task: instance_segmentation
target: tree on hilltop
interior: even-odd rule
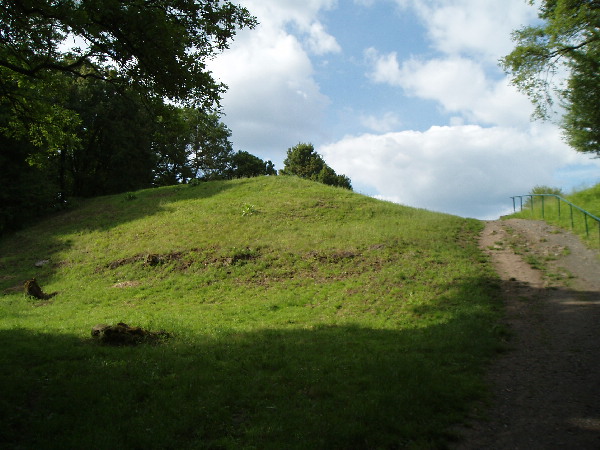
[[[284,169],[280,170],[280,175],[292,175],[329,185],[340,187],[352,190],[351,181],[346,175],[337,175],[333,169],[325,163],[321,155],[316,152],[312,144],[308,143],[301,143],[287,150],[287,156],[284,162]]]
[[[182,109],[184,120],[187,124],[189,140],[188,144],[189,160],[194,177],[208,180],[225,178],[230,167],[233,154],[233,148],[229,139],[232,133],[226,125],[221,122],[217,114],[208,114],[197,109],[189,108]]]
[[[266,161],[266,162],[260,158],[248,152],[240,150],[232,155],[231,160],[230,178],[244,178],[255,177],[265,175],[278,175],[273,164],[270,160]]]

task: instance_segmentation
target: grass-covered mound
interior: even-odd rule
[[[269,177],[155,189],[91,200],[75,210],[54,217],[0,241],[0,384],[3,394],[0,398],[0,445],[23,448],[385,448],[442,446],[449,437],[446,430],[466,413],[469,402],[483,395],[482,367],[499,342],[493,332],[497,311],[495,276],[477,248],[476,237],[482,226],[478,221],[408,208],[292,177]],[[170,337],[156,344],[103,346],[89,335],[95,323],[118,324],[165,331]],[[34,276],[46,292],[59,292],[49,300],[30,299],[17,286]]]

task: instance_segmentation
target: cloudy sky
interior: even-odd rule
[[[223,100],[224,122],[232,131],[234,150],[244,150],[274,162],[281,170],[287,149],[301,142],[310,142],[336,172],[348,175],[357,192],[407,205],[479,219],[495,218],[513,209],[509,196],[528,193],[535,184],[560,187],[566,192],[600,182],[600,160],[579,154],[566,145],[556,124],[530,121],[532,109],[528,99],[513,88],[496,62],[512,50],[510,31],[537,20],[537,10],[523,0],[240,0],[261,23],[255,30],[240,32],[231,47],[209,64],[215,76],[230,87]]]

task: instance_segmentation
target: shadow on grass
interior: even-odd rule
[[[219,339],[181,335],[160,346],[107,347],[69,335],[38,333],[22,329],[0,331],[0,383],[4,391],[0,403],[0,445],[4,448],[188,448],[334,449],[401,448],[410,445],[439,448],[448,437],[444,431],[464,414],[469,401],[481,397],[483,387],[479,380],[482,360],[489,354],[496,340],[484,328],[487,321],[469,317],[457,317],[450,323],[403,331],[369,329],[351,326],[327,326],[310,329],[269,330],[247,333],[230,333]]]
[[[171,203],[192,199],[199,199],[212,197],[229,189],[233,186],[232,182],[223,181],[203,182],[196,186],[184,185],[143,190],[135,193],[125,193],[112,196],[89,199],[81,206],[41,220],[39,224],[0,237],[0,271],[13,274],[19,273],[18,282],[22,283],[25,279],[35,276],[46,279],[54,273],[52,263],[37,269],[34,265],[37,261],[51,260],[56,253],[69,249],[73,242],[61,238],[61,236],[98,231],[108,232],[122,224],[160,213],[168,209]],[[13,286],[15,281],[8,277],[0,278],[0,291]]]
[[[45,228],[53,228],[63,233],[71,233],[79,231],[91,231],[95,230],[106,231],[125,223],[129,222],[164,211],[172,203],[184,200],[208,198],[221,193],[233,187],[232,181],[219,181],[203,182],[197,185],[181,185],[142,190],[134,193],[126,193],[110,196],[93,198],[86,201],[83,206],[59,214],[52,218],[45,224]]]

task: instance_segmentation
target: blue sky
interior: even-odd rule
[[[562,141],[560,129],[553,123],[530,122],[531,103],[513,88],[496,62],[513,48],[510,31],[536,20],[536,9],[523,0],[303,0],[240,0],[261,22],[255,30],[240,32],[231,47],[208,65],[216,77],[230,87],[223,99],[224,121],[231,130],[235,150],[244,150],[274,162],[281,170],[287,149],[301,142],[310,142],[336,172],[349,175],[356,191],[410,206],[482,219],[495,218],[513,208],[509,196],[527,193],[534,185],[548,185],[570,190],[600,182],[600,160],[576,153]]]

